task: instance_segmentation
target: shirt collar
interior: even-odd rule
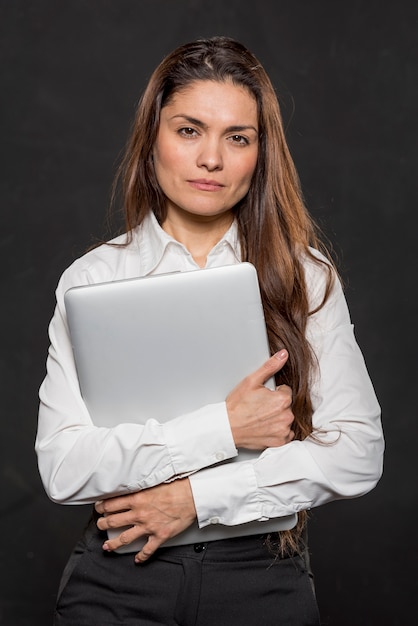
[[[135,231],[135,238],[137,242],[140,257],[141,271],[142,275],[150,274],[159,264],[169,248],[175,246],[179,251],[183,250],[184,254],[188,254],[187,249],[162,229],[152,211],[150,211],[141,224]],[[228,245],[238,262],[241,260],[241,250],[239,242],[237,221],[235,219],[230,227],[218,243],[215,245],[210,254],[220,247]]]

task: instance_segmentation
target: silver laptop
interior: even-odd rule
[[[206,405],[222,401],[241,379],[260,366],[269,356],[268,342],[256,270],[250,263],[185,272],[179,272],[71,288],[65,295],[65,302],[81,392],[94,424],[98,426],[112,427],[122,422],[143,423],[150,418],[163,422]],[[215,525],[199,529],[196,524],[165,544],[172,545],[201,542],[235,536],[270,532],[291,528],[295,525],[296,515],[265,522],[254,522],[232,527]],[[238,457],[228,462],[256,457],[259,453],[241,449]],[[136,542],[126,547],[123,551],[138,551],[144,542]],[[267,385],[274,389],[274,380],[269,380]]]

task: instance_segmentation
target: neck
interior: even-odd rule
[[[188,219],[187,221],[180,219],[176,216],[168,214],[162,225],[163,230],[186,247],[191,254],[196,263],[202,268],[206,265],[207,256],[211,250],[220,240],[227,231],[231,225],[233,220],[233,213],[227,213],[215,218],[203,219],[199,216],[196,216],[201,219]]]

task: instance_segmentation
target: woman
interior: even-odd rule
[[[50,326],[51,344],[45,381],[41,388],[37,449],[41,476],[51,500],[66,504],[96,503],[94,518],[74,552],[62,579],[55,619],[56,625],[93,624],[293,625],[319,624],[304,540],[307,510],[335,499],[360,496],[374,487],[381,474],[383,446],[379,407],[360,352],[356,344],[341,286],[302,201],[298,178],[285,141],[278,103],[271,82],[257,59],[242,45],[225,37],[192,42],[174,51],[157,67],[138,106],[133,130],[119,174],[124,196],[127,233],[79,258],[63,275],[57,290],[57,308]],[[114,429],[94,428],[80,394],[67,327],[63,295],[71,286],[235,263],[250,260],[258,271],[272,357],[237,386],[224,401],[161,425],[151,420],[143,426],[122,424]],[[180,533],[197,519],[201,528],[215,521],[228,529],[223,540],[194,545],[164,547],[164,542]],[[292,530],[234,538],[232,527],[247,522],[277,518],[297,512],[299,522]],[[261,451],[255,460],[213,466],[214,451],[222,449],[226,459],[236,456],[238,446]],[[117,548],[145,535],[145,547],[136,555],[114,553]],[[112,540],[107,539],[108,528],[131,527]],[[273,392],[262,384],[275,373],[277,388]]]

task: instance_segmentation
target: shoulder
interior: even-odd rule
[[[136,276],[140,274],[138,247],[138,240],[137,231],[132,231],[132,237],[128,238],[126,233],[98,246],[77,259],[66,269],[62,275],[58,286],[65,291],[71,287],[75,286],[105,282]]]
[[[326,300],[334,294],[341,291],[341,284],[337,273],[331,261],[321,252],[315,248],[309,247],[307,251],[303,251],[301,255],[301,263],[304,271],[304,275],[308,296],[311,311],[319,307],[324,300]]]
[[[308,253],[304,253],[302,262],[304,269],[306,286],[309,302],[309,307],[311,314],[309,318],[311,327],[321,327],[322,331],[330,330],[342,324],[351,324],[349,311],[340,278],[334,266],[326,256],[316,249],[309,248]]]

